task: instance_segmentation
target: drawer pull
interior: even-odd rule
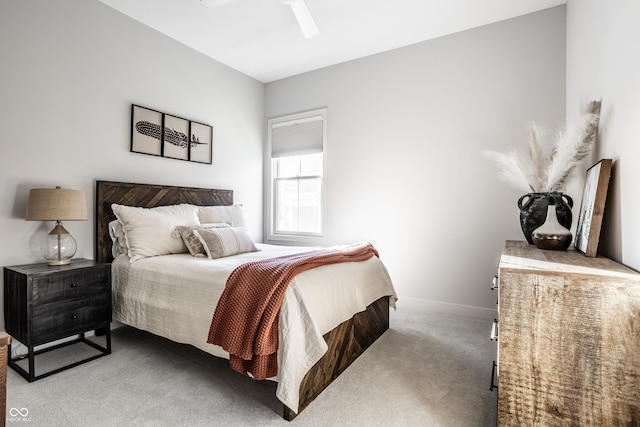
[[[498,385],[496,385],[495,381],[496,379],[497,365],[495,361],[493,361],[492,372],[490,386],[489,390],[492,391],[495,389],[498,389]]]
[[[498,341],[498,320],[496,319],[494,319],[491,330],[491,335],[490,337],[491,341]]]
[[[72,320],[77,320],[78,316],[75,314],[74,313],[71,317]]]
[[[72,288],[73,288],[77,287],[76,283],[73,283],[69,286]]]
[[[491,290],[494,290],[498,289],[499,286],[498,281],[498,277],[499,276],[495,275],[492,280],[492,283]]]

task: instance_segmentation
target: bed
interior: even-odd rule
[[[229,190],[211,189],[104,181],[96,181],[96,259],[101,262],[112,262],[114,301],[114,319],[127,325],[142,329],[175,341],[192,345],[216,356],[229,358],[221,348],[194,338],[202,335],[201,331],[209,328],[219,291],[196,283],[215,277],[222,280],[237,266],[258,258],[305,250],[309,248],[290,248],[256,244],[259,251],[240,254],[213,260],[192,257],[189,253],[145,257],[132,263],[127,256],[117,256],[114,260],[113,241],[108,227],[116,218],[111,205],[151,208],[184,204],[199,206],[233,206],[233,192]],[[278,375],[277,398],[283,402],[283,417],[290,421],[307,406],[343,371],[389,328],[389,307],[395,303],[396,296],[385,268],[376,257],[362,263],[347,263],[321,267],[300,274],[287,290],[282,308],[278,362],[286,365]],[[335,310],[338,314],[325,315],[327,301],[301,314],[297,311],[300,299],[319,302],[320,286],[332,286],[332,281],[341,282],[350,276],[365,277],[367,282],[376,283],[365,290],[366,296],[358,304],[362,305],[345,316],[346,305]],[[292,360],[305,359],[306,355],[295,352],[307,351],[313,341],[309,329],[313,327],[320,338],[323,349],[306,365],[290,367]],[[222,272],[212,272],[215,264],[222,265]],[[143,294],[153,298],[136,297]],[[153,292],[148,292],[149,286],[153,286]],[[204,302],[212,301],[209,308]],[[282,329],[288,330],[284,336]]]

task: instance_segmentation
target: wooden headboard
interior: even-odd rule
[[[96,242],[95,259],[99,262],[111,262],[113,258],[111,249],[112,243],[107,225],[116,218],[111,208],[112,203],[147,208],[185,203],[202,206],[228,206],[233,204],[233,190],[212,189],[158,185],[117,182],[111,181],[96,181]]]

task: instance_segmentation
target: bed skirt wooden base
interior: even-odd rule
[[[324,338],[328,345],[328,349],[324,356],[313,366],[303,379],[300,388],[299,413],[306,407],[357,358],[389,328],[389,297],[382,297],[367,307],[366,311],[358,313],[352,318],[342,323],[326,334]],[[291,422],[297,414],[285,405],[283,405],[283,417]]]

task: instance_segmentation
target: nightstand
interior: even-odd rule
[[[60,266],[50,266],[46,263],[42,263],[4,267],[4,306],[6,331],[12,336],[13,344],[17,341],[27,347],[27,355],[14,357],[9,344],[9,366],[30,382],[48,376],[111,353],[111,337],[110,333],[111,311],[111,273],[110,264],[84,259],[74,259],[70,265]],[[90,346],[87,356],[37,375],[35,367],[36,356],[79,343]],[[84,333],[96,330],[96,337],[88,338]],[[26,363],[17,363],[23,359],[28,359],[28,371],[23,367]],[[45,346],[56,341],[62,342]],[[102,339],[97,339],[99,335],[103,335]]]

